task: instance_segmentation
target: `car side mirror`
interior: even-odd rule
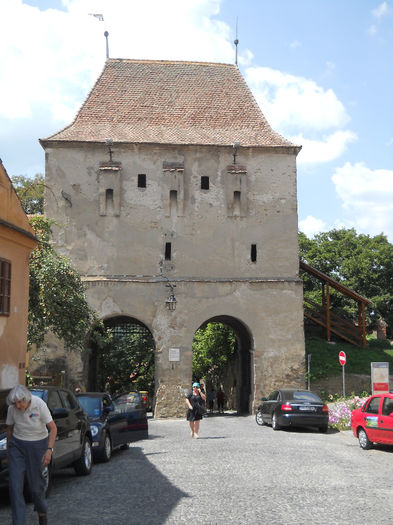
[[[267,398],[266,397],[262,397],[261,400],[262,401],[267,401]]]
[[[55,408],[52,413],[53,419],[60,419],[68,417],[68,410],[64,408]]]

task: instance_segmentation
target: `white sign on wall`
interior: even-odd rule
[[[180,349],[178,348],[169,348],[169,361],[180,361]]]
[[[372,394],[376,394],[389,392],[389,362],[371,362],[371,376],[372,390]]]

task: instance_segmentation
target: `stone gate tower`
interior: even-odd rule
[[[304,385],[304,353],[302,283],[299,278],[296,178],[296,157],[300,149],[272,130],[255,101],[236,65],[212,63],[108,59],[104,69],[72,124],[50,137],[40,141],[46,153],[46,183],[50,190],[46,196],[46,214],[62,225],[55,233],[57,249],[70,257],[88,285],[88,301],[102,318],[128,317],[146,326],[152,333],[156,347],[156,416],[167,417],[184,415],[184,393],[190,386],[192,371],[192,343],[195,331],[207,321],[221,321],[233,327],[239,342],[239,366],[237,372],[237,404],[241,411],[252,411],[262,395],[279,385]],[[172,289],[176,301],[174,310],[168,309]]]

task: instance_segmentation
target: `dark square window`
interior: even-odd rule
[[[3,259],[0,259],[0,315],[10,315],[10,304],[11,282],[11,263]]]
[[[171,260],[171,243],[169,242],[168,241],[165,245],[165,260]]]
[[[138,187],[141,188],[146,188],[146,174],[138,174]]]
[[[207,176],[201,176],[201,189],[205,190],[209,190],[209,177]]]
[[[257,260],[257,245],[255,244],[251,244],[251,262],[256,262]]]

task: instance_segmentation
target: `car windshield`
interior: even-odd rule
[[[91,397],[87,396],[79,395],[78,400],[81,406],[86,413],[90,417],[99,417],[102,411],[101,398],[99,397]]]
[[[316,402],[321,403],[321,399],[315,394],[311,392],[307,391],[293,391],[295,392],[290,392],[286,393],[285,397],[286,401],[291,399],[297,401]]]
[[[140,402],[140,398],[139,394],[134,393],[130,393],[128,394],[124,394],[119,396],[115,399],[113,401],[116,410],[119,411],[125,411],[131,408],[135,408]]]

